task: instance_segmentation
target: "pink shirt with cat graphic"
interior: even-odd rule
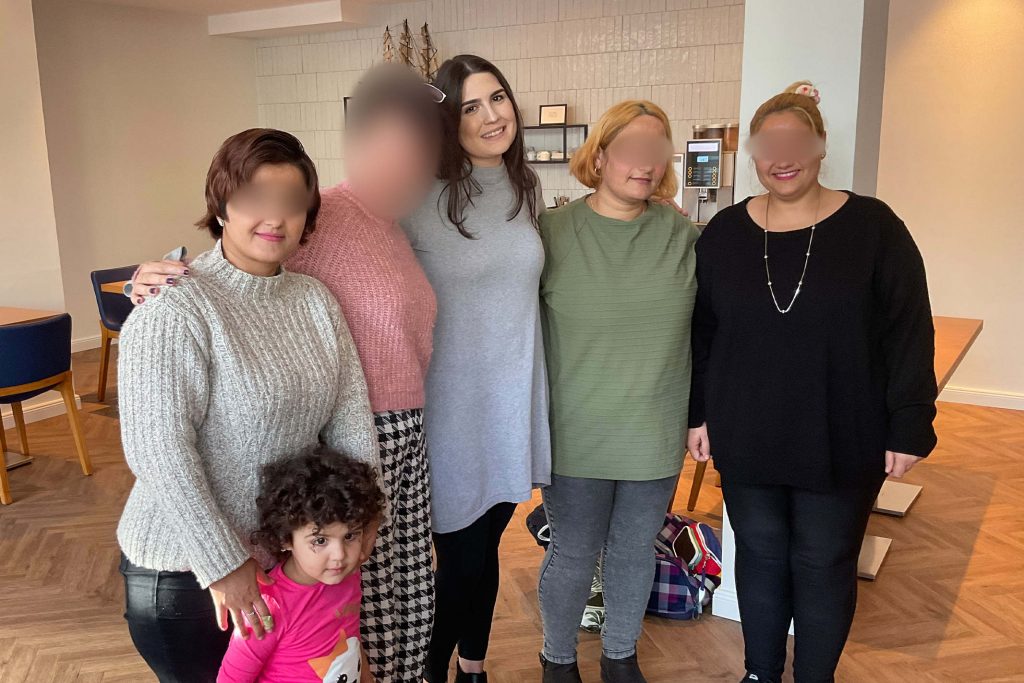
[[[358,683],[362,666],[359,630],[361,592],[359,571],[354,572],[337,585],[318,583],[309,586],[296,583],[287,577],[279,563],[269,574],[275,584],[259,587],[274,619],[274,630],[259,641],[253,635],[245,641],[236,634],[232,636],[217,679],[218,683],[281,682]]]

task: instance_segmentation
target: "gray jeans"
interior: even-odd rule
[[[620,659],[634,655],[655,574],[655,539],[662,527],[668,505],[676,483],[677,477],[648,481],[620,481],[569,477],[552,474],[552,484],[543,489],[543,499],[551,534],[551,541],[541,569],[538,592],[544,628],[544,658],[553,663],[570,663],[576,661],[578,631],[599,556],[604,551],[603,577],[606,618],[602,634],[604,654],[611,659]]]

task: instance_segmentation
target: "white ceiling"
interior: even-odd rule
[[[152,9],[204,15],[218,14],[296,5],[307,4],[316,0],[92,0],[99,3],[147,8]],[[359,4],[382,4],[388,0],[359,0]]]

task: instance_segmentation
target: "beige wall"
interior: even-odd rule
[[[64,303],[56,229],[37,63],[31,0],[3,0],[0,4],[0,90],[3,94],[0,109],[0,130],[3,136],[2,157],[0,161],[0,243],[2,247],[3,267],[0,271],[0,306],[11,306],[63,310]]]
[[[89,283],[89,272],[157,257],[182,243],[194,254],[211,246],[210,238],[191,226],[202,212],[205,174],[215,149],[228,135],[256,124],[255,69],[252,41],[208,37],[205,17],[93,3],[82,0],[35,0],[36,36],[66,307],[74,317],[79,349],[98,333],[96,307]]]
[[[355,30],[291,36],[261,41],[257,50],[260,123],[295,132],[312,153],[325,186],[342,179],[341,141],[342,121],[340,99],[351,92],[361,73],[372,63],[381,60],[383,25],[390,24],[397,44],[402,19],[407,18],[418,39],[421,25],[427,20],[441,59],[465,52],[478,54],[493,61],[509,79],[528,125],[536,124],[540,103],[568,103],[570,123],[593,123],[612,103],[629,98],[648,98],[667,110],[678,146],[690,136],[692,124],[735,120],[738,114],[744,7],[741,0],[531,0],[520,3],[503,0],[428,0],[379,6],[381,25]],[[578,197],[585,192],[562,165],[537,166],[549,205],[555,193]],[[554,147],[554,139],[538,142],[541,149]]]
[[[903,0],[891,3],[877,196],[889,202],[910,227],[924,255],[928,271],[933,308],[937,314],[985,319],[985,330],[953,378],[946,399],[1024,408],[1024,244],[1024,196],[1021,166],[1024,161],[1024,91],[1019,86],[1020,68],[1024,63],[1024,4],[1018,0]]]

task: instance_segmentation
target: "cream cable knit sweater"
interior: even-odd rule
[[[119,359],[119,402],[123,448],[128,463],[137,479],[124,509],[116,535],[130,562],[149,569],[193,572],[203,587],[229,574],[254,553],[248,538],[258,522],[255,504],[260,467],[321,440],[330,447],[379,466],[377,441],[364,378],[349,330],[335,300],[319,281],[286,271],[272,277],[254,277],[232,266],[223,256],[220,243],[190,264],[192,275],[134,311],[122,329]]]

